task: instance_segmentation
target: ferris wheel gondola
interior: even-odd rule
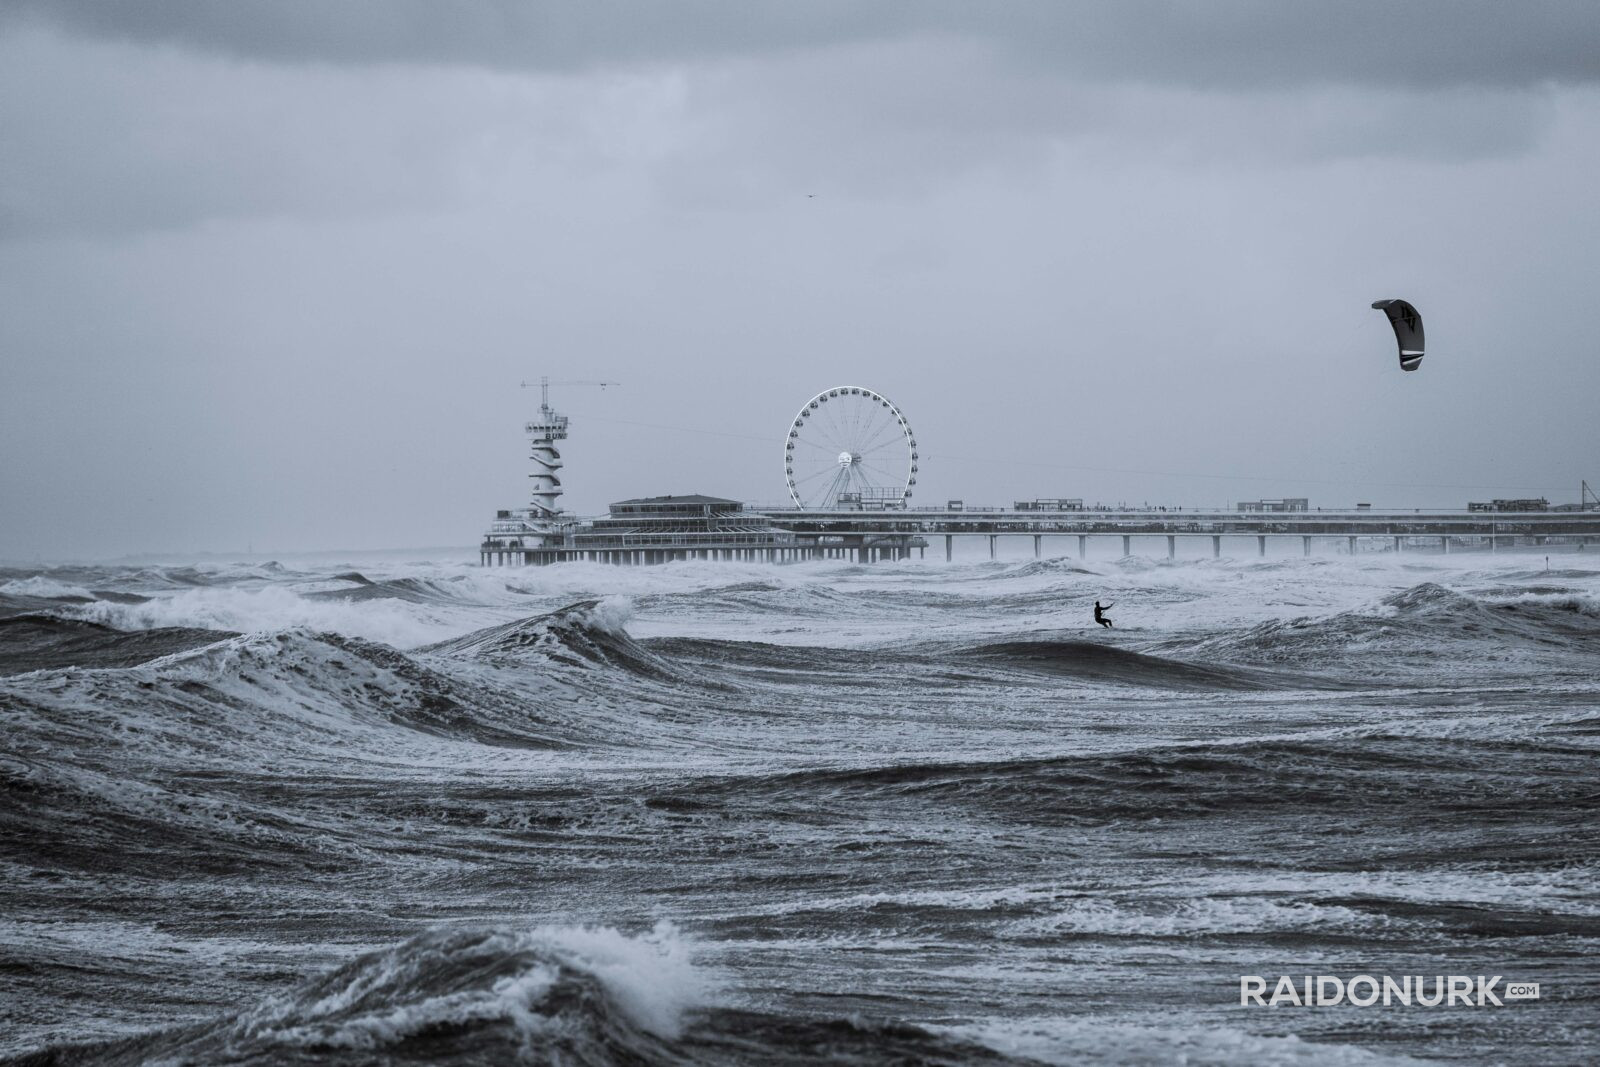
[[[787,434],[784,450],[785,478],[790,496],[797,508],[812,510],[846,507],[903,507],[913,492],[918,468],[917,442],[905,415],[885,397],[869,389],[848,386],[825,390],[808,401],[794,418]]]

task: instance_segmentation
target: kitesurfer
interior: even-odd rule
[[[1094,620],[1105,628],[1113,628],[1113,623],[1109,618],[1105,617],[1104,612],[1114,606],[1114,603],[1103,605],[1097,600],[1094,606]]]

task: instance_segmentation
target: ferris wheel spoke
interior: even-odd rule
[[[824,467],[806,475],[793,478],[793,482],[797,487],[806,485],[826,475],[837,473],[836,469],[832,467]]]
[[[839,425],[835,440],[839,442],[842,451],[854,451],[853,443],[856,435],[852,426],[846,422]]]
[[[863,454],[870,453],[890,444],[894,443],[895,435],[903,435],[903,428],[897,423],[892,423],[878,431],[874,437],[860,448],[853,450]]]
[[[835,417],[842,438],[849,440],[853,433],[853,428],[858,417],[858,413],[851,404],[847,402],[835,404],[832,413]]]
[[[870,425],[869,420],[870,410],[859,404],[854,406],[851,422],[852,434],[859,434],[864,425]]]
[[[853,427],[848,440],[849,450],[853,452],[860,452],[861,445],[876,433],[872,424],[861,426]]]
[[[902,493],[905,487],[903,478],[897,478],[885,472],[874,470],[867,470],[858,468],[857,477],[876,491],[881,490],[889,490]]]
[[[825,420],[827,425],[832,428],[832,437],[837,440],[843,438],[843,430],[839,413],[840,404],[836,402],[831,404],[823,404],[816,410],[816,417]],[[836,401],[839,398],[832,398]]]
[[[852,465],[848,469],[848,475],[846,489],[852,490],[864,499],[872,495],[871,491],[876,488],[863,474],[858,466]]]
[[[859,450],[860,454],[864,456],[872,456],[884,453],[903,453],[908,451],[908,445],[904,434],[898,433]]]
[[[852,470],[857,486],[857,490],[866,495],[876,496],[879,489],[892,488],[892,485],[881,485],[879,479],[869,478],[867,472],[859,465],[853,465]]]
[[[830,485],[827,493],[823,500],[824,505],[837,507],[839,495],[848,487],[851,468],[847,466],[840,468]]]
[[[838,458],[838,452],[843,451],[843,447],[825,437],[814,437],[810,440],[800,439],[808,445],[826,455],[830,460]]]
[[[899,480],[889,469],[883,466],[870,462],[864,458],[856,460],[856,465],[892,482]]]
[[[834,452],[845,450],[843,441],[838,433],[837,427],[828,422],[826,416],[814,415],[809,421],[812,425],[813,434],[823,442],[825,447],[829,447]]]
[[[868,440],[874,435],[886,416],[884,411],[874,406],[870,408],[864,408],[860,410],[852,428],[852,440],[857,443]]]
[[[840,449],[823,444],[813,440],[808,440],[803,437],[795,439],[796,443],[805,445],[828,453],[835,456]]]
[[[841,414],[842,410],[841,405],[836,403],[825,409],[829,412],[827,416],[830,425],[834,431],[834,439],[847,442],[849,435],[846,421],[846,414]]]

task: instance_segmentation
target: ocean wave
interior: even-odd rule
[[[1111,1065],[1183,1064],[1187,1067],[1232,1067],[1241,1063],[1277,1067],[1427,1067],[1440,1061],[1415,1058],[1393,1049],[1377,1050],[1319,1040],[1302,1040],[1294,1034],[1257,1034],[1235,1026],[1180,1024],[1152,1006],[1149,1019],[1138,1021],[1109,1019],[1100,1014],[1020,1018],[950,1025],[938,1029],[953,1039],[977,1042],[1006,1056],[1028,1063]]]
[[[886,612],[877,591],[842,591],[821,583],[798,581],[741,582],[713,588],[673,593],[655,593],[635,598],[639,609],[655,612],[689,611],[698,616],[781,617],[821,620],[841,620],[882,615]]]
[[[1042,576],[1080,575],[1092,575],[1097,576],[1101,573],[1093,568],[1067,557],[1054,557],[1005,565],[999,575],[1006,578],[1034,578]]]
[[[36,575],[26,578],[9,580],[0,584],[0,596],[23,597],[57,600],[62,599],[93,600],[95,595],[84,587],[59,581],[45,575]]]
[[[474,1063],[517,1062],[597,1065],[692,1062],[675,1047],[688,1012],[706,1003],[715,992],[715,977],[692,963],[693,945],[666,923],[634,938],[608,928],[446,928],[427,931],[387,950],[368,954],[243,1011],[209,1022],[88,1046],[56,1046],[35,1057],[34,1063],[131,1064],[152,1062],[224,1062],[240,1064],[321,1063],[330,1059],[393,1063]]]
[[[69,754],[124,745],[123,736],[137,730],[151,759],[195,760],[201,766],[245,768],[264,758],[275,764],[338,760],[340,750],[376,753],[419,734],[503,747],[561,746],[539,704],[523,693],[510,693],[443,673],[391,647],[331,633],[293,630],[233,636],[208,634],[201,647],[171,653],[125,670],[80,673],[45,671],[0,680],[0,709],[15,730],[37,733],[42,746]]]
[[[634,611],[632,602],[621,596],[575,603],[549,613],[483,629],[418,649],[423,653],[450,658],[509,664],[561,665],[583,669],[610,668],[635,676],[670,682],[701,682],[667,659],[652,652],[631,637],[625,628]]]
[[[302,596],[289,588],[271,585],[255,589],[228,587],[188,589],[133,604],[103,601],[73,606],[62,613],[122,630],[180,627],[243,632],[274,632],[300,628],[321,632],[334,632],[403,648],[419,646],[461,631],[458,617],[422,612],[396,597],[360,602]]]
[[[640,643],[652,653],[674,663],[701,669],[703,679],[728,668],[762,672],[763,680],[796,684],[813,684],[822,679],[835,684],[853,676],[865,678],[891,664],[926,663],[925,659],[910,652],[895,650],[785,645],[754,641],[681,637],[650,638]]]
[[[1513,794],[1524,817],[1593,807],[1591,753],[1534,744],[1520,738],[1378,734],[1366,729],[1311,736],[1183,743],[1079,755],[975,761],[930,760],[831,770],[811,770],[697,780],[686,794],[658,790],[646,803],[676,810],[729,808],[757,813],[804,810],[819,818],[845,817],[867,805],[908,812],[947,808],[1009,822],[1056,825],[1098,825],[1121,819],[1202,819],[1221,812],[1323,815],[1416,809],[1418,820],[1463,812],[1500,812]]]
[[[0,675],[68,667],[103,668],[129,667],[237,635],[224,631],[189,628],[163,628],[125,632],[98,623],[49,615],[19,615],[0,618]]]
[[[1075,640],[998,641],[953,652],[954,657],[1040,672],[1059,678],[1102,684],[1107,683],[1181,690],[1255,690],[1317,684],[1314,680],[1273,675],[1264,671],[1203,665],[1136,652],[1099,642]]]
[[[299,869],[316,855],[337,856],[345,862],[370,859],[353,836],[338,840],[338,827],[317,827],[275,805],[202,790],[193,783],[142,781],[130,767],[112,769],[0,756],[0,835],[8,840],[8,860],[43,873],[75,872],[90,876],[170,878],[178,871],[191,880],[214,875],[264,874]]]
[[[338,576],[340,580],[350,583],[341,587],[322,589],[304,593],[308,598],[357,602],[383,600],[396,600],[419,604],[475,603],[475,590],[465,587],[464,583],[416,577],[402,577],[375,581],[357,573]]]
[[[1043,914],[1011,921],[1002,928],[1003,937],[1056,938],[1064,935],[1144,938],[1190,938],[1221,934],[1279,934],[1293,931],[1327,937],[1336,934],[1344,936],[1378,936],[1385,926],[1394,924],[1386,916],[1341,905],[1302,899],[1278,899],[1254,897],[1215,898],[1186,895],[1179,897],[1149,897],[1127,898],[1086,897],[1070,901]]]
[[[1600,614],[1589,597],[1533,595],[1483,599],[1427,582],[1387,595],[1375,606],[1325,616],[1266,622],[1247,629],[1163,646],[1163,650],[1184,650],[1188,655],[1251,663],[1357,666],[1370,676],[1393,664],[1434,665],[1445,651],[1455,659],[1455,672],[1491,669],[1510,672],[1516,666],[1508,659],[1509,653],[1534,654],[1566,652],[1587,653],[1600,646]]]

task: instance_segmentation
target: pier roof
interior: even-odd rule
[[[741,502],[730,499],[698,494],[672,495],[637,498],[614,502],[610,506],[615,507],[629,505],[658,504],[662,503],[683,504],[737,504]]]

